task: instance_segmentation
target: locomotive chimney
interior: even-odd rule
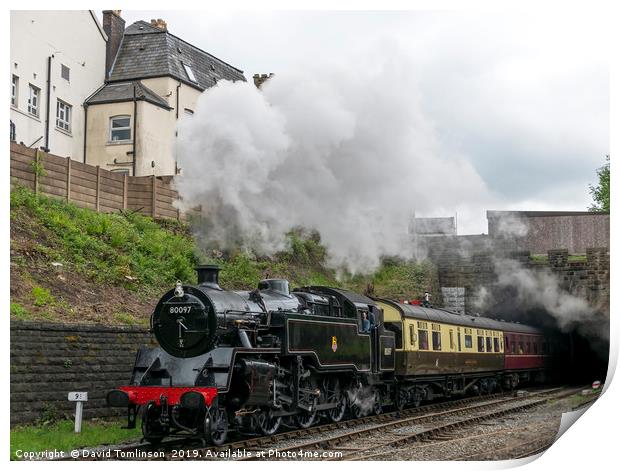
[[[195,269],[197,273],[198,283],[200,285],[205,285],[217,289],[221,289],[219,286],[219,274],[220,268],[216,265],[198,265]]]

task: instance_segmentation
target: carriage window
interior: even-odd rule
[[[508,336],[506,336],[505,338],[504,345],[505,343],[505,348],[508,352],[510,348],[510,344]]]
[[[493,340],[494,346],[494,352],[500,352],[500,342],[498,338],[494,338]]]
[[[484,337],[477,337],[478,341],[478,352],[484,352],[485,350],[484,346],[485,347],[484,343],[485,343]]]
[[[486,350],[487,352],[491,352],[493,351],[492,346],[492,341],[491,337],[486,337]]]
[[[529,354],[530,352],[530,344],[529,340],[526,344],[525,353]]]
[[[433,350],[441,350],[441,333],[439,332],[433,331],[432,334]]]
[[[518,354],[523,354],[524,352],[524,343],[522,339],[519,341],[518,348]]]
[[[533,353],[536,354],[538,353],[538,343],[536,340],[533,344]]]
[[[428,332],[425,330],[418,330],[419,346],[420,350],[428,350]]]
[[[468,348],[472,348],[472,336],[470,335],[465,335],[465,347]]]
[[[412,323],[409,327],[409,334],[410,344],[413,345],[415,344],[415,328],[413,324]]]

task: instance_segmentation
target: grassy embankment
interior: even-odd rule
[[[372,275],[346,276],[336,280],[335,272],[327,267],[327,253],[317,234],[297,231],[288,234],[289,248],[273,257],[258,257],[248,251],[237,251],[223,255],[212,251],[208,257],[198,249],[187,225],[176,221],[155,221],[137,214],[102,214],[62,201],[36,195],[24,188],[16,188],[11,193],[11,319],[145,325],[157,299],[178,280],[189,283],[196,282],[194,267],[198,261],[218,263],[222,269],[220,281],[223,287],[230,289],[252,289],[263,276],[288,278],[292,286],[318,284],[345,287],[364,293],[371,286],[375,295],[396,298],[419,298],[427,288],[437,292],[436,269],[429,263],[412,264],[396,260],[386,260],[381,268]]]
[[[22,452],[19,457],[16,451],[27,452],[39,452],[47,450],[69,451],[74,449],[109,444],[116,444],[131,441],[135,441],[141,437],[141,431],[139,427],[130,430],[120,428],[125,423],[117,422],[106,422],[98,420],[90,420],[83,423],[81,433],[77,435],[74,431],[74,423],[68,420],[39,425],[18,426],[11,429],[10,438],[10,460],[24,459]]]

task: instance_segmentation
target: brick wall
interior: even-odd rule
[[[105,395],[108,390],[129,381],[138,347],[143,344],[153,344],[152,336],[143,328],[133,327],[108,327],[96,325],[78,325],[11,321],[10,358],[10,406],[11,424],[31,422],[53,416],[73,417],[75,405],[67,401],[67,393],[71,391],[87,391],[90,395],[84,411],[85,418],[117,416],[123,412],[105,406]]]

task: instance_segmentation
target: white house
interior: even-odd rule
[[[106,54],[106,83],[85,101],[87,113],[86,162],[112,171],[136,176],[153,175],[173,175],[179,172],[175,155],[175,143],[178,120],[193,113],[200,94],[219,80],[246,81],[243,72],[169,32],[164,20],[138,21],[127,27],[118,10],[103,11],[103,27],[109,39]]]
[[[85,131],[84,100],[104,83],[107,37],[101,25],[92,11],[10,11],[10,56],[11,92],[10,105],[11,139],[31,147],[41,147],[57,155],[83,161],[85,145],[84,137]]]

